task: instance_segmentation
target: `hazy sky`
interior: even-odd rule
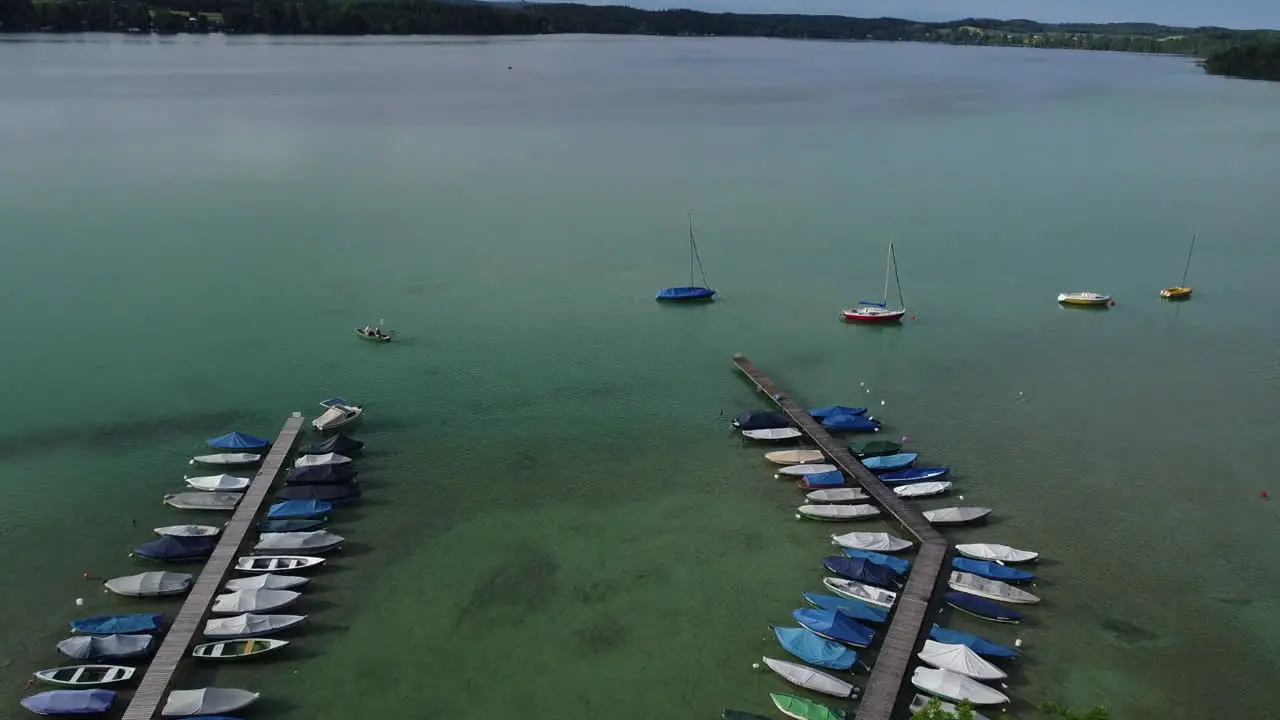
[[[1073,21],[1094,22],[1146,21],[1175,25],[1215,25],[1238,28],[1280,28],[1280,0],[899,0],[588,0],[598,4],[622,4],[648,8],[683,7],[712,11],[831,14],[865,17],[891,16],[925,20],[946,20],[967,17],[1022,18],[1051,22]]]

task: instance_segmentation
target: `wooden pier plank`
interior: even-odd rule
[[[218,543],[165,635],[162,643],[151,661],[123,715],[121,720],[152,720],[157,716],[181,663],[207,618],[212,601],[219,589],[276,478],[293,448],[305,420],[296,414],[287,420],[233,514],[220,536]]]

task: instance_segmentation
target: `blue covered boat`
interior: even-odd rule
[[[665,288],[657,293],[656,300],[661,301],[680,302],[704,301],[713,299],[716,291],[708,287],[695,239],[691,214],[688,227],[690,273],[689,286]],[[702,286],[695,285],[695,268],[702,281]]]
[[[208,558],[212,553],[218,542],[218,538],[203,536],[194,537],[182,536],[164,535],[134,548],[133,553],[138,556],[148,559],[178,562],[198,560]]]
[[[312,500],[337,504],[358,501],[362,493],[356,486],[349,484],[324,484],[322,485],[287,485],[276,493],[276,498],[283,501],[296,500]]]
[[[823,565],[828,571],[846,578],[859,582],[891,589],[896,588],[899,583],[899,576],[887,567],[863,558],[850,558],[842,555],[823,557]]]
[[[882,427],[881,423],[877,420],[868,416],[843,413],[838,413],[823,418],[821,424],[826,428],[839,431],[860,432],[876,432]]]
[[[1008,582],[1022,582],[1031,580],[1035,578],[1035,574],[990,561],[977,560],[963,557],[953,559],[952,566],[955,570],[971,573],[986,578]]]
[[[1005,623],[1018,623],[1022,618],[1021,614],[997,602],[965,593],[952,591],[945,594],[944,598],[947,604],[957,609],[980,618]]]
[[[839,470],[822,473],[806,475],[797,481],[798,486],[805,489],[815,489],[841,487],[845,485],[845,479],[843,475]]]
[[[814,409],[808,411],[811,416],[820,420],[833,415],[843,414],[856,416],[866,414],[868,408],[858,408],[839,405],[832,405]]]
[[[805,600],[815,607],[820,609],[837,611],[849,616],[855,620],[880,624],[887,621],[888,613],[886,609],[876,607],[857,601],[836,596],[813,593],[803,593]]]
[[[233,432],[206,441],[209,446],[217,449],[236,450],[260,450],[269,447],[271,441],[239,432]]]
[[[873,630],[855,621],[847,615],[837,611],[809,608],[801,608],[793,611],[793,617],[803,627],[824,638],[859,647],[868,647],[873,641],[876,634]]]
[[[75,620],[70,623],[71,630],[82,634],[105,635],[154,632],[162,628],[165,615],[157,613],[138,613],[89,617]]]
[[[824,639],[810,631],[802,628],[774,628],[775,635],[783,649],[789,653],[815,666],[836,670],[850,670],[857,661],[856,652],[839,643]]]
[[[301,485],[354,484],[359,473],[351,463],[346,463],[339,465],[330,465],[314,466],[300,469],[294,468],[289,470],[286,476],[285,485]]]
[[[988,641],[978,636],[960,631],[942,628],[934,623],[930,631],[930,638],[941,643],[965,645],[978,654],[986,657],[999,658],[1016,658],[1017,654],[1013,649]]]
[[[327,522],[327,518],[317,518],[315,519],[264,520],[257,523],[256,528],[259,532],[305,532],[319,529],[325,526]]]
[[[291,500],[271,505],[266,518],[273,520],[282,519],[295,519],[312,518],[325,515],[332,511],[334,507],[332,503],[313,499],[311,500]]]
[[[899,575],[905,576],[909,571],[911,561],[876,552],[856,549],[844,548],[843,552],[847,557],[864,559],[879,565],[883,565]]]
[[[944,479],[949,473],[950,467],[934,467],[930,468],[911,468],[880,473],[879,478],[885,485],[895,485],[925,482]]]
[[[52,690],[24,698],[20,702],[23,707],[38,714],[51,716],[93,715],[105,713],[110,709],[117,695],[115,691],[100,689],[84,689],[82,690]]]
[[[732,422],[733,426],[740,430],[780,429],[790,427],[790,420],[785,414],[773,411],[748,411],[741,414]]]
[[[899,470],[907,468],[914,464],[918,457],[918,453],[899,453],[898,454],[870,457],[862,459],[863,465],[874,472],[886,472]]]

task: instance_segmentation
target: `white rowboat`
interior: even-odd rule
[[[1006,545],[996,544],[961,544],[956,546],[956,550],[961,554],[974,559],[995,561],[1003,563],[1016,563],[1032,561],[1039,557],[1039,553],[1031,551],[1017,549]]]
[[[291,605],[300,597],[301,593],[285,590],[249,589],[236,591],[216,596],[211,609],[213,613],[224,613],[269,612],[282,609]]]
[[[1040,597],[1004,582],[988,579],[971,573],[961,572],[952,572],[947,583],[952,589],[980,597],[1003,602],[1019,604],[1031,604],[1040,602]]]
[[[868,519],[878,516],[881,512],[876,506],[869,504],[822,504],[801,506],[796,510],[801,516],[824,521],[848,521]]]
[[[762,662],[785,680],[800,687],[840,698],[850,697],[854,689],[853,685],[830,675],[807,666],[795,663],[763,657]]]
[[[163,502],[175,508],[189,510],[222,511],[233,511],[244,495],[240,493],[194,491],[190,492],[168,494],[164,496]]]
[[[886,609],[891,608],[896,601],[897,594],[890,591],[844,578],[830,577],[823,577],[823,584],[834,593],[846,598],[856,600]]]
[[[813,503],[837,503],[860,502],[870,500],[869,496],[859,488],[831,488],[812,491],[806,494],[806,499]]]
[[[215,454],[196,456],[189,461],[189,464],[193,464],[222,465],[222,466],[255,464],[261,461],[263,455],[248,453],[223,453],[219,454]]]
[[[237,558],[236,569],[241,572],[262,573],[270,573],[283,570],[299,570],[318,566],[324,562],[324,558],[305,556],[249,556]]]
[[[136,672],[134,668],[123,666],[86,664],[82,665],[67,666],[36,671],[33,676],[42,682],[71,687],[97,687],[129,681]]]
[[[222,528],[214,526],[186,524],[188,525],[173,525],[154,528],[154,532],[158,535],[166,536],[191,537],[210,537],[218,535],[222,532]]]
[[[967,700],[974,705],[989,705],[1007,703],[1010,699],[1003,694],[969,677],[943,669],[934,669],[919,667],[914,671],[912,682],[915,687],[937,696],[958,702]]]
[[[742,431],[742,435],[746,438],[759,441],[777,442],[801,437],[803,433],[797,429],[791,428],[778,428],[772,429],[748,430]]]

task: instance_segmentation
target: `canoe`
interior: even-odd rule
[[[762,657],[763,663],[786,681],[803,688],[836,697],[848,697],[853,694],[854,688],[852,684],[836,678],[830,675],[801,664],[766,657]]]
[[[808,412],[811,417],[818,419],[822,419],[834,415],[863,415],[868,412],[868,408],[862,407],[853,407],[838,405],[831,405],[823,407],[809,410]]]
[[[990,579],[1008,582],[1024,582],[1036,578],[1035,574],[990,561],[977,560],[966,558],[953,558],[951,567],[956,570],[969,573]]]
[[[774,627],[774,634],[782,648],[792,655],[813,665],[832,670],[850,671],[857,660],[857,653],[845,645],[820,637],[811,631],[803,628],[784,628]]]
[[[943,701],[939,698],[932,698],[929,696],[921,694],[916,694],[913,698],[909,706],[909,710],[914,716],[924,709],[931,701],[937,702],[941,710],[946,713],[950,713],[954,717],[959,717],[957,705]],[[988,717],[976,712],[969,710],[972,714],[972,720],[989,720]]]
[[[37,714],[53,716],[73,716],[94,715],[106,713],[115,701],[116,695],[114,691],[102,689],[86,689],[82,690],[51,690],[24,698],[19,702],[23,707]]]
[[[346,464],[352,462],[352,458],[331,452],[329,453],[310,455],[303,455],[297,458],[294,464],[295,468],[300,469],[312,467],[336,465]]]
[[[974,705],[990,705],[1008,703],[1009,697],[971,678],[947,670],[918,667],[913,673],[912,682],[914,686],[931,694],[958,702],[967,701]]]
[[[261,615],[246,613],[230,617],[212,618],[206,621],[203,632],[204,637],[215,639],[234,639],[266,636],[295,626],[303,622],[307,616],[303,615]]]
[[[846,548],[853,549],[869,550],[888,553],[898,552],[912,547],[913,543],[907,540],[885,533],[852,532],[844,534],[831,536],[833,544]]]
[[[849,451],[856,457],[860,458],[865,458],[898,453],[903,448],[903,444],[899,442],[887,440],[871,440],[860,443],[855,443],[848,446]]]
[[[821,425],[828,430],[863,433],[878,432],[882,426],[881,422],[869,416],[842,413],[825,417],[821,421]]]
[[[188,537],[164,535],[134,548],[133,555],[151,560],[178,562],[185,562],[204,559],[209,557],[218,543],[218,539],[214,537]]]
[[[830,577],[824,577],[822,583],[831,591],[842,597],[867,603],[877,607],[891,608],[897,597],[896,593],[877,587],[861,583],[844,578]]]
[[[144,657],[150,653],[154,639],[152,635],[136,634],[115,634],[103,636],[76,636],[64,639],[57,644],[57,649],[64,655],[73,659],[90,661],[121,660]]]
[[[846,720],[847,715],[845,711],[834,708],[796,696],[779,693],[770,693],[771,698],[778,709],[786,715],[797,720]]]
[[[285,484],[289,486],[347,484],[356,484],[359,473],[353,464],[344,465],[328,465],[311,467],[300,469],[290,469],[286,474]]]
[[[879,508],[869,504],[825,504],[821,505],[806,505],[798,507],[797,511],[800,516],[823,521],[847,521],[869,519],[878,516],[880,512]]]
[[[994,601],[966,593],[953,591],[945,593],[944,599],[947,604],[956,609],[982,619],[1011,624],[1018,624],[1022,618],[1021,614]]]
[[[887,485],[899,485],[939,480],[949,475],[950,467],[916,468],[904,469],[882,473],[878,475],[881,482]]]
[[[253,573],[272,573],[277,571],[300,570],[311,568],[325,563],[323,558],[306,556],[263,555],[261,556],[246,556],[238,558],[235,566],[237,571]]]
[[[972,634],[956,630],[947,629],[934,624],[930,630],[929,637],[934,640],[949,644],[963,644],[981,656],[1003,659],[1017,658],[1017,653],[1013,649],[994,643]]]
[[[162,572],[148,572],[139,574],[114,578],[103,583],[110,592],[120,595],[135,597],[154,597],[183,594],[189,591],[193,582],[193,575],[184,573]]]
[[[286,590],[256,589],[245,589],[217,595],[210,610],[214,613],[243,613],[250,612],[267,613],[285,608],[293,604],[302,594]]]
[[[912,466],[918,458],[918,453],[900,453],[896,454],[870,457],[861,460],[863,465],[874,472],[885,472],[901,470]]]
[[[1006,545],[994,544],[958,544],[955,549],[961,554],[974,559],[995,561],[1005,563],[1017,563],[1035,560],[1040,555],[1036,552],[1017,549]]]
[[[184,524],[186,525],[174,525],[155,528],[152,530],[158,535],[167,535],[183,537],[210,537],[219,535],[222,531],[221,527],[202,525]]]
[[[776,476],[791,476],[795,477],[833,472],[838,470],[837,465],[825,464],[807,464],[795,465],[784,467],[778,470]]]
[[[783,413],[775,411],[762,411],[758,410],[743,412],[732,421],[732,426],[742,431],[753,430],[776,429],[789,428],[791,423],[788,417]]]
[[[983,519],[992,512],[992,508],[976,507],[950,507],[931,510],[923,512],[924,517],[933,524],[963,524],[975,522]]]
[[[339,433],[322,441],[302,446],[297,451],[299,455],[338,453],[350,456],[363,450],[365,443],[342,433]]]
[[[823,473],[806,475],[796,481],[797,486],[803,489],[825,489],[838,488],[843,486],[847,483],[842,473],[838,471],[832,471]]]
[[[328,502],[314,499],[305,500],[290,500],[271,505],[266,517],[271,520],[292,519],[303,519],[319,517],[327,514],[334,509],[334,505]]]
[[[98,687],[126,682],[134,676],[136,669],[126,666],[86,664],[40,670],[33,673],[34,677],[42,682],[71,687]]]
[[[925,497],[942,494],[947,492],[952,488],[953,483],[946,481],[936,481],[932,482],[927,482],[897,485],[892,488],[893,492],[899,497],[906,498],[916,498]]]
[[[857,647],[869,647],[875,639],[875,631],[857,622],[847,615],[836,611],[813,608],[801,608],[793,611],[793,617],[799,625],[819,636],[826,639]]]
[[[906,575],[909,571],[911,562],[908,560],[872,551],[844,548],[843,552],[845,556],[852,558],[860,558],[885,567],[899,575]]]
[[[261,589],[272,590],[285,590],[303,586],[309,582],[309,578],[298,576],[280,575],[272,573],[266,573],[244,578],[237,578],[227,581],[223,587],[228,591],[236,591]]]
[[[1001,581],[984,578],[974,574],[965,572],[952,571],[947,584],[954,590],[996,601],[1019,604],[1032,604],[1040,602],[1039,597],[1022,589]]]
[[[263,455],[250,453],[222,453],[216,454],[196,456],[190,459],[189,464],[201,464],[227,466],[236,465],[246,465],[259,463]]]
[[[249,658],[284,648],[290,641],[267,638],[256,638],[258,639],[226,640],[196,645],[192,650],[192,656],[199,658],[213,660],[235,660]]]
[[[944,644],[931,639],[926,641],[923,648],[916,656],[931,666],[947,670],[979,680],[997,680],[1007,677],[1007,673],[983,658],[964,644]]]
[[[352,484],[343,484],[295,485],[288,485],[276,493],[276,498],[282,501],[295,500],[313,500],[331,503],[342,503],[356,501],[361,497],[361,491]]]
[[[853,558],[841,555],[823,557],[823,565],[827,571],[845,578],[859,582],[879,587],[892,588],[900,584],[900,577],[886,566],[877,564],[864,558]]]
[[[803,434],[800,430],[792,428],[777,428],[773,429],[743,430],[742,434],[745,438],[760,441],[777,442],[801,437]]]
[[[868,501],[869,497],[864,491],[858,488],[833,488],[812,491],[806,494],[806,499],[812,503],[846,503]]]
[[[342,536],[323,530],[304,532],[262,533],[254,547],[255,552],[261,552],[302,551],[310,553],[322,553],[341,547],[346,540]]]
[[[198,492],[189,492],[166,494],[163,499],[164,503],[178,509],[193,510],[222,511],[232,512],[243,497],[242,493],[212,492]]]
[[[1089,306],[1106,306],[1111,300],[1111,296],[1094,292],[1071,292],[1067,293],[1062,293],[1057,296],[1057,302],[1061,304]]]
[[[287,532],[305,532],[322,528],[328,523],[326,518],[311,519],[267,520],[258,522],[255,527],[257,531],[264,533]]]
[[[808,603],[816,608],[840,612],[860,622],[869,622],[879,624],[886,622],[888,617],[887,610],[858,601],[831,595],[805,592],[803,596]]]
[[[253,703],[260,697],[259,693],[241,689],[208,687],[199,689],[171,691],[161,712],[162,717],[210,716],[237,711]]]
[[[814,463],[821,463],[825,458],[821,451],[809,449],[797,449],[793,450],[787,450],[767,452],[764,456],[767,461],[781,465],[796,465]]]
[[[195,489],[205,491],[225,491],[234,492],[247,490],[251,483],[252,479],[222,474],[218,475],[185,478],[186,485]]]
[[[206,442],[211,448],[222,450],[261,450],[270,446],[271,441],[239,432],[234,432],[211,439]]]
[[[69,624],[73,632],[89,635],[113,635],[133,633],[153,632],[159,630],[163,627],[164,615],[159,613],[134,613],[91,617],[74,620]]]

